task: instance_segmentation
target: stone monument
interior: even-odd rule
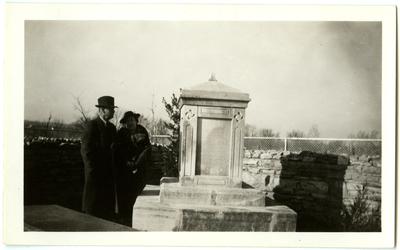
[[[140,230],[155,231],[294,231],[296,226],[296,212],[284,206],[265,206],[265,193],[259,190],[242,188],[242,177],[243,140],[245,120],[245,110],[250,100],[249,95],[218,82],[213,74],[209,81],[181,91],[179,102],[180,106],[180,167],[179,180],[175,183],[161,183],[159,196],[138,196],[133,212],[133,227]]]
[[[189,89],[182,89],[180,97],[181,120],[180,125],[180,183],[183,185],[215,185],[229,187],[241,187],[242,183],[241,176],[244,122],[245,110],[250,99],[248,94],[241,93],[237,90],[222,84],[216,80],[213,74],[209,81]]]

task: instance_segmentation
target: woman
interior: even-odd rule
[[[137,196],[141,193],[145,186],[145,169],[148,164],[151,164],[151,146],[147,130],[142,126],[138,124],[138,120],[141,115],[128,110],[120,121],[121,127],[117,133],[115,148],[115,160],[117,168],[117,191],[118,207],[121,223],[129,226],[133,225],[131,220],[132,216],[133,206],[136,200]]]

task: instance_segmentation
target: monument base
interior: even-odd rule
[[[235,188],[212,186],[203,185],[191,186],[183,186],[179,183],[162,183],[160,191],[160,202],[164,204],[180,204],[201,205],[224,206],[248,206],[265,207],[265,193],[259,190],[251,189]]]
[[[161,195],[146,195],[150,193],[145,190],[143,195],[137,198],[133,211],[133,228],[145,231],[263,231],[288,232],[296,230],[296,213],[288,207],[280,205],[268,206],[247,206],[221,205],[211,205],[168,203],[164,203],[160,202]],[[155,189],[152,185],[149,189]]]

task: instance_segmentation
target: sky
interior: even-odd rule
[[[114,95],[116,104],[121,111],[132,110],[146,116],[151,117],[151,108],[155,107],[155,117],[168,118],[161,101],[163,97],[169,99],[173,92],[179,95],[179,90],[207,81],[214,72],[218,81],[249,94],[251,101],[246,111],[246,123],[261,128],[269,128],[283,135],[294,129],[306,132],[314,125],[318,127],[321,137],[347,138],[349,134],[359,131],[381,130],[381,22],[227,22],[119,21],[26,21],[25,26],[25,83],[24,112],[26,120],[47,120],[50,114],[56,119],[71,123],[79,118],[79,113],[74,107],[76,96],[80,99],[84,107],[95,116],[97,98],[103,95]]]

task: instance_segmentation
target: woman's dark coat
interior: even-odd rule
[[[117,168],[117,192],[119,213],[123,217],[131,218],[133,206],[137,197],[144,188],[146,180],[146,169],[151,162],[151,146],[147,130],[142,126],[138,124],[135,132],[132,136],[130,131],[126,128],[121,128],[117,133],[115,148],[115,161]],[[144,135],[144,140],[138,141],[135,140],[135,135],[139,134]],[[128,161],[133,162],[133,166],[128,165]],[[136,173],[132,173],[135,169]]]
[[[114,125],[108,122],[107,125],[98,117],[96,119],[89,121],[83,135],[81,145],[81,154],[84,162],[85,182],[83,194],[82,210],[87,213],[99,217],[107,219],[111,219],[114,213],[116,196],[115,177],[115,172],[113,157],[112,146],[115,140],[116,134],[116,129]]]

